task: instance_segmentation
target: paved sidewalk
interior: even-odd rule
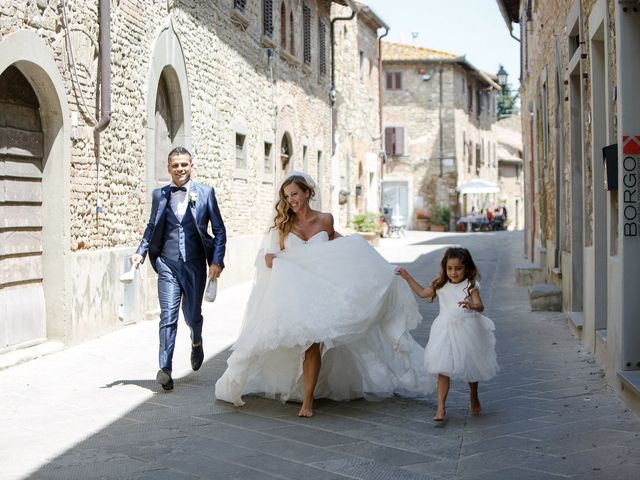
[[[238,408],[213,400],[213,385],[226,366],[227,348],[237,334],[250,284],[224,290],[205,311],[205,363],[199,372],[190,371],[188,330],[181,322],[174,362],[176,390],[165,394],[155,383],[157,344],[157,322],[143,322],[95,340],[0,371],[0,413],[4,430],[0,438],[0,480],[11,479],[168,479],[426,479],[640,479],[640,422],[605,384],[599,365],[571,334],[560,313],[529,313],[525,289],[515,286],[515,268],[522,258],[522,235],[518,233],[444,234],[410,231],[405,239],[384,239],[379,251],[392,262],[405,264],[423,283],[435,276],[444,246],[458,243],[471,249],[482,275],[481,290],[488,314],[495,322],[501,374],[479,388],[484,412],[478,417],[469,416],[466,384],[454,383],[447,409],[449,419],[443,427],[433,426],[434,396],[417,399],[392,399],[381,402],[317,402],[317,415],[310,420],[296,417],[299,406],[248,396],[246,406]],[[425,320],[413,334],[423,346],[438,305],[419,302]]]

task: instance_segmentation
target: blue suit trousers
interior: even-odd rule
[[[175,344],[180,305],[182,304],[183,315],[186,323],[190,327],[192,343],[199,344],[202,340],[202,332],[203,318],[201,309],[207,275],[206,259],[202,258],[185,261],[174,261],[161,257],[157,257],[155,265],[158,276],[158,294],[160,306],[159,345],[159,367],[172,372],[172,360]]]

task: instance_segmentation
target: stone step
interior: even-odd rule
[[[519,266],[516,269],[516,281],[517,285],[522,286],[527,286],[544,283],[546,279],[545,277],[545,273],[543,269],[531,263],[527,263]]]
[[[537,284],[535,285],[531,285],[528,290],[530,306],[532,311],[562,311],[562,290],[553,284]]]

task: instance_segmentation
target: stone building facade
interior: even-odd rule
[[[0,192],[0,351],[56,338],[71,344],[157,313],[155,278],[148,265],[130,286],[117,282],[146,227],[152,189],[169,181],[165,157],[173,146],[184,145],[194,153],[195,180],[214,186],[229,236],[225,270],[221,279],[221,288],[248,279],[261,236],[269,224],[278,181],[292,169],[306,170],[318,179],[325,209],[331,209],[332,105],[330,95],[332,50],[330,32],[332,3],[356,5],[352,2],[317,0],[181,0],[153,1],[35,0],[0,2]]]
[[[335,126],[336,150],[333,158],[332,201],[334,217],[343,225],[349,225],[354,215],[369,212],[379,213],[380,203],[380,185],[382,173],[382,145],[380,97],[380,43],[377,30],[384,28],[387,32],[389,28],[367,5],[358,3],[358,14],[353,19],[335,23],[335,92],[337,117]],[[351,14],[351,8],[335,4],[332,8],[332,18],[348,18]]]
[[[498,180],[500,191],[498,198],[499,206],[506,208],[507,214],[506,229],[513,231],[520,231],[524,229],[524,178],[522,153],[523,149],[522,132],[522,118],[518,115],[499,120],[495,125],[494,129],[497,146],[496,154],[498,165]]]
[[[499,4],[509,28],[519,22],[521,33],[521,93],[523,116],[526,214],[525,249],[527,258],[538,268],[543,279],[558,286],[562,296],[562,309],[585,345],[594,351],[604,366],[607,380],[636,410],[640,411],[640,299],[637,293],[640,268],[640,209],[637,180],[640,176],[640,151],[637,78],[640,62],[636,52],[640,41],[640,15],[636,2],[623,0],[593,0],[515,1],[501,0]]]
[[[410,226],[414,225],[416,212],[433,210],[435,204],[450,208],[453,218],[470,212],[472,208],[479,209],[494,205],[497,201],[495,194],[465,194],[460,192],[465,182],[477,178],[497,183],[498,173],[496,154],[496,142],[493,126],[496,120],[497,104],[496,95],[501,89],[491,77],[471,65],[465,58],[449,53],[406,44],[383,42],[382,56],[383,68],[383,120],[387,161],[385,166],[383,187],[384,193],[383,203],[393,209],[393,215]]]

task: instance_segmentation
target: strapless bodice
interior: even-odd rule
[[[302,245],[309,244],[325,242],[329,240],[329,234],[325,231],[320,231],[313,235],[306,241],[302,239],[294,233],[290,232],[285,241],[285,247],[294,247]]]

